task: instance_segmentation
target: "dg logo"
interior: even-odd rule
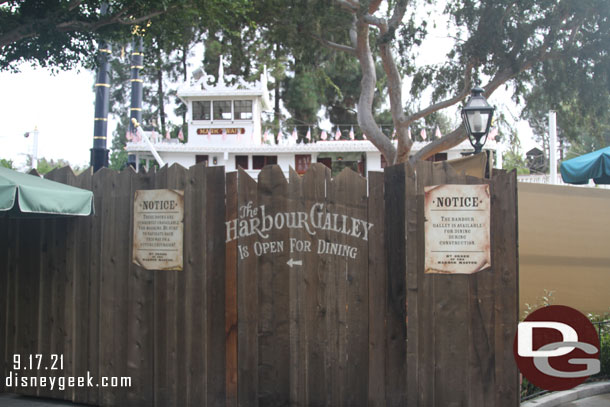
[[[532,383],[540,388],[553,391],[570,389],[582,383],[590,376],[596,374],[600,371],[599,351],[600,347],[598,335],[594,327],[585,315],[570,307],[558,305],[554,305],[538,309],[529,315],[523,322],[519,323],[514,342],[513,350],[516,362],[522,374]]]

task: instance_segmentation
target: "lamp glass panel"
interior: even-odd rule
[[[485,112],[475,111],[470,111],[466,113],[468,119],[470,130],[471,128],[472,133],[485,133],[487,124],[489,117],[489,113]]]

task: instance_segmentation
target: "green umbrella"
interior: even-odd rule
[[[20,173],[0,166],[0,216],[4,213],[13,216],[36,214],[41,215],[59,215],[88,216],[93,212],[93,192],[70,186],[57,182],[40,178],[39,176]]]

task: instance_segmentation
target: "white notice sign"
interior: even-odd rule
[[[183,270],[183,231],[184,209],[184,192],[177,190],[163,189],[159,190],[136,190],[134,204],[134,219],[133,232],[134,236],[133,249],[133,262],[148,270]]]
[[[471,274],[491,267],[490,244],[490,202],[489,185],[442,185],[425,187],[425,204],[424,208],[425,224],[425,273],[462,274]]]

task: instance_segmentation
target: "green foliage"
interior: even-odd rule
[[[518,152],[513,151],[509,150],[503,154],[503,169],[509,171],[513,170],[513,169],[517,171],[517,175],[529,175],[530,171],[523,156]]]
[[[13,160],[9,159],[0,159],[0,167],[2,167],[10,169],[15,169],[13,164]]]
[[[110,2],[110,7],[107,15],[101,15],[100,10],[101,0],[63,1],[51,0],[7,0],[0,5],[0,69],[18,70],[18,64],[24,62],[61,69],[70,69],[82,65],[94,67],[95,41],[98,36],[111,42],[122,41],[130,37],[133,27],[138,24],[144,29],[144,34],[156,37],[162,35],[165,39],[168,47],[183,43],[202,27],[212,24],[222,27],[244,16],[250,7],[249,1],[242,0],[119,0]]]
[[[610,379],[610,309],[604,315],[589,314],[587,315],[589,319],[594,325],[598,333],[600,341],[600,372],[594,377],[598,379]]]
[[[45,158],[40,158],[36,169],[40,175],[44,175],[55,169],[71,165],[68,162],[62,159],[59,159],[56,161],[52,159],[48,160]]]

